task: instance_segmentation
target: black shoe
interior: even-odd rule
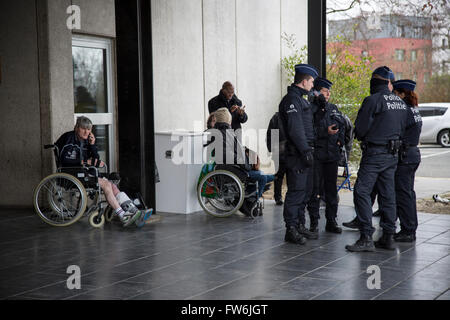
[[[309,231],[313,233],[318,234],[318,221],[312,221],[311,220],[310,225]]]
[[[389,234],[384,232],[383,233],[379,240],[374,242],[375,247],[378,248],[389,250],[395,250],[395,248],[393,245],[394,243],[393,234]]]
[[[298,232],[302,235],[308,239],[318,239],[318,233],[311,232],[311,231],[306,228],[303,224],[299,224],[297,228]]]
[[[343,225],[344,226],[348,228],[355,229],[359,229],[360,224],[358,219],[356,216],[352,221],[348,222],[344,222]]]
[[[280,199],[276,200],[274,201],[276,201],[276,205],[280,206],[284,204],[284,202]]]
[[[342,233],[342,229],[338,226],[335,220],[336,219],[329,220],[328,219],[326,225],[325,230],[328,232],[335,233],[339,234]]]
[[[346,247],[345,247],[348,251],[355,252],[374,252],[375,250],[374,244],[372,238],[368,236],[361,234],[360,238],[352,245],[346,245]]]
[[[393,236],[395,242],[412,242],[416,241],[416,237],[415,234],[409,234],[405,232],[401,231],[397,233]]]
[[[373,212],[373,217],[380,217],[381,215],[381,214],[380,210],[376,210],[378,211]]]
[[[287,228],[285,236],[285,241],[297,244],[301,244],[302,245],[306,243],[306,238],[299,234],[296,227],[292,226]]]

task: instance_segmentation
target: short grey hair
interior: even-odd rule
[[[75,125],[75,129],[80,128],[87,129],[91,130],[93,125],[90,119],[84,116],[79,116],[81,117],[77,117],[77,120]]]

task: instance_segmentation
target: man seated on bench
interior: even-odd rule
[[[64,133],[55,143],[59,151],[59,162],[61,167],[75,167],[83,165],[103,167],[104,163],[100,160],[95,142],[95,137],[92,132],[93,125],[89,118],[82,116],[77,118],[74,130]],[[129,226],[138,220],[144,213],[137,208],[129,197],[125,193],[120,191],[116,185],[105,178],[99,178],[98,182],[105,195],[107,203],[110,205],[125,227]]]

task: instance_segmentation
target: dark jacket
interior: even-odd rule
[[[385,84],[371,89],[372,94],[365,98],[358,113],[355,123],[355,134],[357,139],[370,145],[380,145],[384,146],[388,144],[390,140],[398,140],[402,138],[405,130],[408,110],[406,105],[401,98],[391,92]]]
[[[233,95],[231,99],[228,102],[221,89],[219,95],[209,100],[208,105],[209,112],[210,114],[214,112],[220,108],[226,107],[231,112],[232,118],[231,128],[235,130],[241,128],[241,123],[245,123],[248,119],[248,115],[244,112],[242,116],[236,111],[232,113],[231,110],[232,106],[235,105],[242,107],[242,101],[238,99],[236,95]]]
[[[65,133],[59,138],[55,144],[58,148],[59,152],[59,165],[63,167],[80,166],[82,161],[85,161],[89,159],[99,159],[97,147],[94,143],[94,145],[89,144],[88,140],[80,140],[76,135],[75,131],[70,131]]]
[[[341,150],[341,146],[343,147],[345,143],[346,122],[344,117],[335,104],[325,103],[325,105],[319,106],[316,99],[314,102],[316,111],[314,114],[314,126],[316,134],[315,147],[314,153],[316,159],[322,162],[332,162],[340,160]],[[328,132],[328,127],[334,125],[340,130],[335,134],[331,136]],[[337,145],[339,141],[340,145]]]
[[[284,127],[279,115],[279,112],[276,112],[273,116],[269,122],[268,128],[266,134],[266,145],[268,149],[269,152],[275,152],[273,151],[272,150],[272,130],[279,130],[278,133],[278,141],[273,141],[274,145],[274,149],[275,147],[279,153],[283,152],[285,151],[280,149],[280,143],[281,143],[286,140],[286,136],[284,132]]]
[[[307,91],[293,84],[288,88],[288,92],[283,98],[279,106],[279,114],[281,118],[285,132],[287,141],[287,145],[285,159],[287,168],[295,170],[301,170],[312,165],[306,160],[311,153],[314,142],[313,115],[310,103],[303,97],[308,95]]]
[[[420,163],[421,159],[420,149],[416,146],[419,144],[419,140],[422,128],[422,119],[420,114],[418,108],[413,107],[408,105],[408,112],[407,123],[403,139],[402,154],[400,158],[400,163],[408,163],[413,164]]]
[[[208,152],[214,157],[216,164],[231,164],[238,165],[249,172],[252,168],[249,162],[248,156],[246,156],[245,148],[239,141],[234,131],[229,124],[225,123],[216,123],[214,128],[212,128],[217,130],[208,129],[208,131],[214,134],[220,131],[221,137],[212,136],[210,141],[208,145]]]

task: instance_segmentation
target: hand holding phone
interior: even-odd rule
[[[95,136],[91,133],[90,132],[88,139],[90,145],[94,145],[95,143]]]

